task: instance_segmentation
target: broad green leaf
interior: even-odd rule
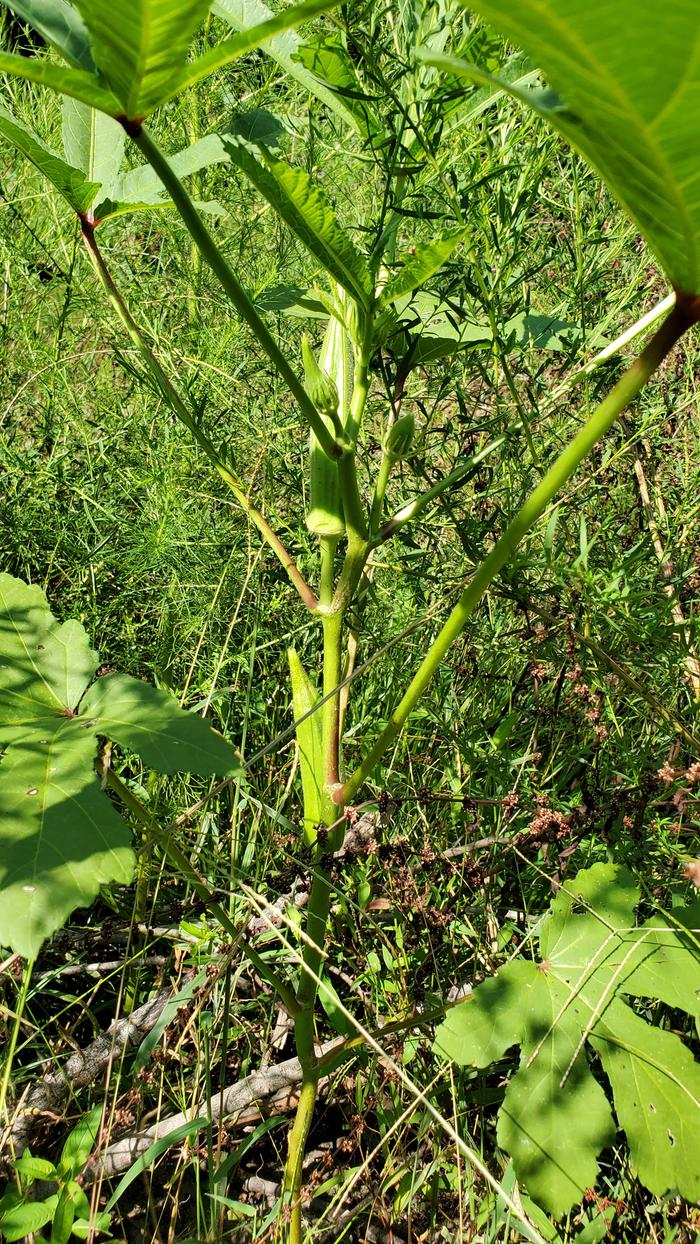
[[[503,333],[507,347],[522,349],[529,345],[541,350],[566,351],[580,335],[580,329],[575,325],[558,317],[531,311],[523,311],[510,319],[504,326]]]
[[[0,574],[0,722],[5,729],[35,726],[40,733],[45,721],[74,709],[97,668],[98,659],[79,624],[70,620],[59,627],[50,613],[44,593],[38,586],[26,584],[6,574]]]
[[[101,884],[129,882],[133,867],[129,830],[100,786],[94,770],[99,733],[137,749],[163,771],[232,772],[240,769],[232,748],[200,718],[182,711],[175,700],[133,679],[116,676],[97,681],[85,694],[98,662],[82,627],[75,620],[59,625],[51,615],[43,591],[4,574],[0,576],[0,747],[6,749],[0,761],[0,944],[33,958],[44,940],[59,927],[76,906],[91,903]]]
[[[338,38],[332,39],[314,39],[300,44],[295,54],[295,59],[313,74],[316,79],[337,94],[353,117],[355,127],[364,138],[372,139],[382,134],[384,130],[358,77],[352,60]]]
[[[205,775],[229,775],[241,773],[241,765],[231,746],[198,715],[181,709],[172,695],[124,674],[111,674],[96,681],[86,693],[80,705],[80,719],[90,720],[96,732],[138,753],[148,765],[164,773],[189,772]]]
[[[50,181],[74,211],[83,216],[87,212],[99,187],[98,183],[90,180],[80,168],[74,167],[49,149],[31,130],[16,118],[0,102],[0,134],[37,167],[42,174]]]
[[[522,1044],[521,1067],[508,1086],[498,1118],[497,1141],[512,1156],[519,1179],[526,1185],[531,1196],[557,1217],[581,1199],[585,1189],[595,1184],[598,1170],[596,1155],[614,1140],[616,1129],[605,1093],[592,1074],[579,1038],[586,1017],[584,1005],[575,1002],[560,1016],[561,993],[545,973],[539,972],[527,1002],[521,998],[520,1006],[528,1007],[536,1023],[528,1025],[528,1037]],[[552,1031],[539,1054],[530,1062],[530,1057],[545,1024]]]
[[[285,8],[277,14],[272,14],[256,24],[247,27],[215,47],[210,49],[185,69],[177,85],[178,90],[188,87],[254,49],[269,42],[289,30],[312,18],[337,6],[341,0],[303,0],[303,2]]]
[[[46,1159],[32,1156],[26,1149],[23,1156],[13,1159],[13,1168],[20,1173],[25,1180],[43,1180],[56,1178],[56,1168],[52,1162]]]
[[[421,286],[443,266],[465,235],[463,229],[432,242],[419,244],[415,250],[415,254],[406,258],[402,265],[385,286],[380,295],[379,306],[380,311]]]
[[[28,957],[35,957],[43,941],[59,928],[76,907],[92,903],[102,883],[129,883],[133,868],[129,829],[105,796],[93,771],[97,745],[94,733],[78,720],[57,716],[51,724],[41,722],[41,729],[27,725],[21,740],[15,731],[0,767],[0,944]],[[0,726],[0,741],[5,742],[5,732]]]
[[[4,4],[19,18],[34,29],[71,64],[86,71],[94,72],[95,67],[88,32],[77,10],[65,0],[0,0]]]
[[[22,1239],[38,1231],[43,1226],[52,1219],[56,1197],[53,1204],[47,1201],[41,1202],[26,1202],[20,1199],[21,1194],[17,1193],[17,1200],[15,1204],[9,1206],[0,1213],[0,1230],[8,1244]]]
[[[297,723],[296,734],[299,751],[299,764],[302,781],[304,811],[303,816],[304,832],[307,843],[312,844],[316,838],[316,829],[323,818],[323,778],[324,768],[321,715],[320,711],[312,712],[318,702],[318,692],[311,682],[295,650],[290,648],[288,654],[292,692],[294,718]]]
[[[677,1190],[691,1202],[700,1202],[700,1163],[698,1159],[698,1143],[700,1135],[700,1066],[682,1042],[674,1033],[650,1026],[619,1000],[606,1009],[604,1020],[596,1026],[590,1042],[599,1055],[613,1092],[618,1119],[627,1136],[633,1166],[641,1182],[655,1195],[662,1196],[670,1190]]]
[[[77,5],[91,37],[93,56],[97,67],[119,101],[121,111],[132,121],[146,116],[176,91],[185,66],[191,40],[210,8],[210,0],[77,0]]]
[[[331,276],[358,301],[367,306],[372,292],[372,281],[368,266],[350,238],[342,230],[333,211],[320,191],[312,183],[306,172],[272,156],[264,147],[256,147],[228,135],[222,135],[225,146],[232,160],[247,176]]]
[[[328,315],[328,309],[318,298],[314,297],[315,290],[286,285],[280,285],[264,290],[258,297],[255,304],[258,310],[273,312],[304,318],[325,319]]]
[[[594,166],[643,233],[673,283],[691,295],[700,291],[700,158],[696,141],[700,125],[700,30],[696,5],[687,0],[660,9],[655,0],[619,0],[612,11],[606,0],[570,0],[565,6],[552,0],[469,0],[469,8],[494,24],[530,56],[558,95],[513,91],[549,120]],[[428,58],[451,73],[475,75],[472,68],[449,57]]]
[[[266,41],[262,46],[262,50],[275,60],[286,73],[333,111],[347,124],[355,128],[357,124],[353,112],[335,92],[324,85],[295,58],[304,44],[296,30],[288,29]],[[260,0],[215,0],[211,10],[237,30],[244,32],[271,19],[276,15]]]
[[[168,162],[178,177],[183,179],[217,163],[228,162],[230,158],[219,134],[210,134],[200,139],[193,144],[168,158]],[[164,192],[162,183],[150,165],[146,164],[129,171],[113,187],[113,198],[122,203],[162,205]]]
[[[98,1104],[91,1109],[78,1123],[72,1130],[66,1140],[62,1149],[59,1167],[62,1178],[79,1175],[93,1150],[100,1126],[103,1110],[102,1104]]]
[[[126,140],[126,133],[122,126],[110,117],[78,101],[65,97],[63,103],[63,123],[62,128],[64,152],[68,163],[84,172],[89,181],[98,183],[104,196],[109,193],[119,174]]]
[[[44,58],[29,57],[2,51],[0,55],[0,72],[45,86],[56,92],[82,101],[112,116],[118,116],[121,110],[114,94],[103,86],[97,76],[81,69],[68,68],[54,63]]]
[[[640,894],[630,874],[622,867],[601,864],[583,871],[561,888],[539,930],[540,964],[511,962],[451,1012],[436,1033],[435,1049],[463,1064],[487,1066],[516,1042],[521,1046],[521,1065],[510,1081],[499,1117],[498,1140],[512,1156],[516,1172],[535,1199],[558,1218],[595,1182],[598,1152],[612,1140],[611,1116],[601,1089],[589,1071],[585,1050],[587,1042],[600,1057],[611,1084],[617,1119],[626,1132],[633,1161],[642,1181],[658,1196],[674,1191],[694,1201],[700,1193],[700,1171],[696,1156],[696,1139],[700,1129],[700,1068],[677,1036],[650,1026],[622,1001],[622,995],[657,997],[697,1015],[700,1004],[700,957],[695,929],[700,917],[698,902],[663,923],[659,916],[636,929],[633,913]]]

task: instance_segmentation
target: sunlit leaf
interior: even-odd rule
[[[209,10],[209,0],[75,0],[90,35],[95,63],[117,98],[123,112],[130,119],[141,118],[160,105],[176,90],[183,72],[192,37]]]
[[[90,904],[102,884],[129,882],[133,867],[129,830],[101,788],[94,767],[100,733],[138,750],[162,771],[233,772],[240,768],[232,748],[199,717],[184,712],[173,698],[133,679],[117,676],[97,681],[86,694],[98,662],[82,627],[74,620],[59,626],[51,614],[43,591],[4,574],[0,576],[0,747],[6,749],[0,763],[0,944],[31,958],[77,906]]]
[[[100,185],[88,179],[83,171],[67,163],[51,150],[26,126],[16,118],[0,102],[0,134],[37,167],[42,174],[51,182],[75,212],[83,214],[88,210]]]
[[[367,264],[353,242],[341,228],[332,209],[318,188],[313,185],[307,173],[276,158],[263,147],[255,147],[233,136],[221,135],[232,161],[243,171],[329,274],[362,304],[368,304],[372,289],[372,280]]]
[[[91,720],[97,733],[106,736],[124,747],[138,752],[146,764],[164,773],[189,772],[205,775],[241,773],[241,765],[230,745],[198,715],[181,709],[171,694],[124,674],[111,674],[96,681],[86,693],[80,707],[81,718]]]
[[[82,101],[113,116],[119,115],[120,109],[119,104],[114,94],[103,86],[95,75],[80,69],[68,68],[54,63],[44,58],[23,56],[19,54],[1,51],[0,56],[0,72],[44,86],[56,92]]]
[[[700,290],[700,156],[696,139],[700,126],[700,25],[695,4],[688,0],[659,9],[655,0],[619,0],[613,10],[605,0],[571,0],[564,6],[552,0],[469,0],[469,8],[494,24],[527,53],[542,70],[553,92],[526,92],[512,86],[507,88],[549,120],[596,168],[649,242],[671,280],[688,293]],[[473,65],[430,53],[428,60],[453,74],[485,78]]]
[[[343,99],[325,85],[296,58],[304,44],[302,38],[295,29],[289,29],[266,40],[261,49],[278,63],[283,70],[306,90],[335,112],[345,123],[355,128],[357,124],[355,116]],[[244,31],[268,21],[276,15],[260,0],[215,0],[212,11],[239,31]]]
[[[406,258],[402,265],[386,284],[379,299],[379,311],[383,310],[391,303],[396,301],[421,286],[444,265],[464,236],[464,231],[460,230],[429,243],[422,243],[417,246],[413,255]]]
[[[250,51],[269,42],[306,21],[337,6],[341,0],[303,0],[303,2],[283,8],[277,15],[271,13],[260,21],[242,28],[238,34],[231,37],[206,52],[183,71],[177,89],[182,89],[199,81],[219,69],[231,63]]]

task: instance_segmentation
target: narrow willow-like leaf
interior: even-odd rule
[[[71,64],[86,71],[94,72],[95,67],[88,32],[77,10],[65,0],[0,0],[8,8],[19,18],[34,29]]]
[[[557,1217],[565,1213],[594,1182],[598,1153],[612,1138],[611,1117],[601,1090],[588,1069],[585,1052],[586,1042],[599,1055],[611,1085],[618,1122],[626,1132],[632,1160],[641,1180],[659,1197],[673,1190],[693,1201],[700,1197],[700,1173],[696,1153],[700,1122],[700,1067],[677,1036],[650,1026],[621,1000],[624,994],[661,999],[697,1015],[700,1004],[700,957],[696,927],[700,919],[698,902],[663,923],[660,916],[635,929],[634,910],[640,894],[626,868],[600,864],[581,872],[562,887],[539,931],[541,962],[513,962],[474,990],[467,1001],[451,1011],[436,1033],[436,1049],[463,1064],[485,1067],[517,1042],[522,1050],[520,1067],[511,1080],[499,1116],[498,1137],[532,1196]]]
[[[319,696],[305,671],[295,649],[289,648],[288,655],[296,729],[303,796],[303,824],[305,841],[310,845],[316,840],[316,829],[323,819],[323,778],[324,768],[321,711],[311,712],[318,703]]]
[[[170,97],[178,88],[193,35],[208,12],[210,0],[77,0],[77,5],[90,35],[95,63],[119,101],[122,110],[130,120],[144,117]]]
[[[288,29],[267,40],[262,46],[262,50],[278,63],[283,70],[298,82],[301,86],[333,111],[347,124],[356,129],[356,120],[352,111],[336,93],[323,84],[295,58],[303,45],[303,41],[295,29]],[[276,15],[260,0],[215,0],[212,11],[237,30],[243,31],[266,22]]]
[[[696,139],[700,126],[700,29],[696,5],[687,0],[660,9],[655,0],[618,0],[613,12],[606,0],[569,0],[564,6],[554,0],[473,0],[468,6],[496,26],[532,57],[560,98],[541,92],[528,94],[509,88],[553,124],[594,166],[643,233],[673,283],[692,295],[700,290],[700,156]],[[452,73],[478,77],[474,66],[431,54],[428,60]]]
[[[414,255],[407,257],[400,268],[383,289],[379,301],[379,311],[385,310],[389,305],[420,287],[444,265],[466,234],[463,229],[432,242],[419,244],[416,248]]]
[[[172,695],[124,674],[111,674],[96,681],[86,693],[80,705],[80,718],[92,721],[96,732],[139,754],[148,765],[164,773],[191,772],[203,775],[226,775],[241,774],[242,767],[231,746],[198,715],[181,709]]]
[[[87,212],[99,188],[99,183],[89,180],[83,171],[67,163],[45,145],[41,139],[0,104],[0,134],[37,167],[42,174],[50,181],[75,212],[82,214]]]
[[[89,181],[98,183],[103,194],[109,193],[119,174],[126,140],[126,133],[122,126],[111,118],[79,101],[66,97],[63,101],[62,131],[65,156],[71,165],[82,170]]]
[[[364,306],[368,306],[372,290],[372,281],[368,266],[352,241],[341,228],[333,211],[319,189],[314,186],[306,172],[275,158],[262,147],[256,148],[232,136],[221,135],[232,160],[247,176],[331,276]]]
[[[117,116],[121,110],[115,95],[103,86],[96,76],[80,69],[69,68],[55,64],[47,59],[35,57],[27,57],[14,53],[0,52],[0,72],[47,87],[56,92],[80,100],[112,116]]]
[[[260,22],[246,28],[205,53],[185,69],[178,83],[178,90],[190,86],[251,51],[318,15],[337,6],[341,0],[304,0],[304,2],[287,7],[277,14],[271,14]]]

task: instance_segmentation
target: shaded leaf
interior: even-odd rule
[[[103,793],[94,771],[97,738],[77,720],[56,716],[52,728],[43,721],[40,729],[27,725],[21,740],[15,731],[0,768],[0,944],[34,958],[44,940],[60,927],[76,906],[91,904],[103,883],[129,883],[134,864],[129,829]],[[5,741],[5,731],[0,728],[0,740]]]
[[[91,72],[95,69],[88,32],[80,15],[73,5],[64,0],[0,0],[4,4],[23,21],[32,27],[72,65]]]
[[[241,765],[231,746],[197,714],[183,710],[171,694],[124,674],[111,674],[97,680],[87,692],[80,706],[80,719],[91,720],[96,732],[139,754],[147,765],[163,773],[190,772],[202,775],[229,775],[242,773]]]
[[[0,762],[0,944],[33,958],[44,940],[60,926],[75,907],[92,902],[101,884],[129,882],[133,867],[129,830],[102,790],[94,770],[98,732],[138,749],[169,773],[177,767],[203,773],[239,771],[233,749],[200,718],[183,712],[172,698],[130,678],[101,680],[85,695],[98,661],[81,626],[75,620],[59,625],[51,615],[43,591],[4,574],[0,576],[0,747],[7,749]]]
[[[264,147],[256,147],[232,136],[222,135],[225,146],[232,160],[246,175],[330,275],[357,300],[367,307],[372,291],[372,279],[366,262],[351,240],[341,228],[332,209],[319,189],[314,186],[306,172],[272,156]]]

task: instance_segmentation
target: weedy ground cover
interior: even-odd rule
[[[1,943],[7,945],[2,1149],[8,1173],[0,1226],[6,1237],[182,1239],[506,1239],[693,1238],[697,1198],[697,906],[692,901],[697,740],[695,343],[697,202],[692,127],[697,86],[685,63],[693,35],[687,14],[669,14],[648,91],[649,45],[608,37],[595,4],[560,17],[542,7],[524,27],[501,5],[339,6],[314,0],[271,14],[259,3],[103,5],[21,0],[3,18],[4,231],[3,579]],[[569,142],[599,169],[630,219]],[[634,6],[640,32],[653,11]]]

